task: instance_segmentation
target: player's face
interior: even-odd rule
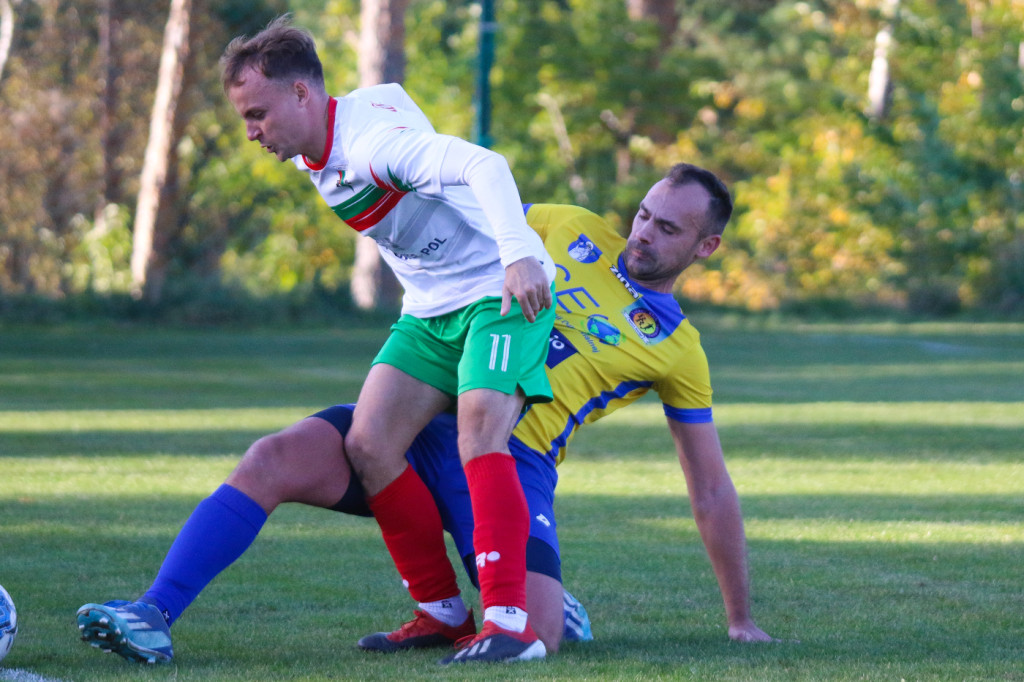
[[[309,126],[302,96],[307,94],[299,83],[293,84],[283,81],[269,79],[250,67],[243,72],[241,84],[230,86],[227,95],[235,109],[245,122],[247,138],[260,143],[261,147],[276,155],[279,160],[283,161],[302,153],[309,153]],[[317,148],[313,154],[322,152]]]
[[[709,200],[708,192],[698,184],[673,186],[663,179],[653,186],[642,201],[635,217],[623,256],[628,274],[640,284],[655,291],[669,292],[680,273],[697,259],[707,257],[720,245],[719,235],[702,236]]]

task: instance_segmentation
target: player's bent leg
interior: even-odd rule
[[[496,452],[508,453],[508,440],[521,412],[524,402],[524,397],[520,391],[510,395],[493,389],[480,388],[467,391],[458,397],[458,436],[459,450],[463,465],[476,456]]]
[[[227,478],[226,483],[246,494],[255,501],[269,514],[282,502],[296,502],[328,509],[341,498],[348,488],[352,475],[352,470],[344,450],[343,436],[333,424],[313,415],[278,432],[258,439],[248,450],[233,472]]]
[[[450,404],[450,397],[443,392],[391,365],[379,363],[371,367],[360,393],[353,415],[352,424],[344,443],[347,457],[369,496],[375,496],[402,474],[406,467],[405,455],[417,435],[425,428],[432,418],[445,410]]]
[[[547,575],[530,571],[527,575],[527,610],[531,627],[544,644],[548,653],[558,652],[565,626],[563,602],[563,587],[559,581]]]
[[[378,362],[371,368],[354,411],[351,427],[345,439],[345,449],[367,495],[367,502],[381,530],[383,539],[410,594],[418,603],[427,604],[457,597],[459,592],[455,575],[447,556],[442,519],[433,496],[417,472],[407,463],[406,454],[418,434],[451,403],[447,394],[391,365]]]
[[[459,651],[443,660],[442,664],[477,662],[521,661],[544,657],[547,649],[529,624],[526,593],[526,547],[530,524],[528,506],[517,475],[515,461],[510,454],[494,452],[469,459],[464,467],[472,504],[475,527],[473,537],[482,602],[484,607],[484,625],[479,635],[466,643]]]
[[[172,544],[153,583],[142,598],[134,603],[119,600],[98,604],[86,604],[78,610],[77,617],[81,638],[90,645],[134,661],[155,662],[169,661],[173,655],[169,627],[212,579],[244,553],[258,534],[268,515],[280,502],[299,501],[328,508],[343,496],[351,477],[342,449],[342,438],[337,428],[323,419],[309,418],[254,443],[225,483],[197,506]]]

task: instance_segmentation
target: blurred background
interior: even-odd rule
[[[710,261],[687,271],[678,291],[688,304],[752,313],[1024,319],[1024,3],[1019,0],[512,0],[473,2],[462,0],[177,0],[139,3],[126,0],[0,0],[0,319],[42,321],[95,316],[166,318],[210,322],[247,318],[296,321],[395,308],[398,294],[368,240],[360,240],[324,206],[305,177],[252,144],[221,90],[217,59],[232,36],[254,33],[285,11],[316,37],[332,95],[377,82],[402,81],[440,131],[483,143],[507,156],[525,202],[570,202],[607,216],[626,233],[638,201],[671,164],[683,161],[713,169],[730,185],[737,205],[722,248]]]

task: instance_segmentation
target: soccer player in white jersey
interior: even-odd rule
[[[529,522],[527,507],[507,440],[524,405],[552,399],[542,363],[553,316],[551,287],[555,272],[539,238],[525,223],[518,191],[504,157],[455,137],[438,134],[403,90],[394,84],[335,98],[326,93],[321,65],[311,36],[282,17],[252,38],[240,37],[230,43],[221,59],[226,95],[244,121],[249,139],[308,174],[323,198],[350,227],[373,240],[405,289],[402,314],[367,375],[344,446],[397,567],[423,611],[451,626],[475,630],[446,557],[441,519],[430,493],[404,456],[419,431],[457,399],[459,450],[469,486],[476,523],[474,532],[484,623],[471,654],[457,662],[522,660],[543,657],[544,647],[528,624],[525,602],[525,548]]]

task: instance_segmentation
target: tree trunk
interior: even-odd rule
[[[890,74],[889,55],[892,44],[893,21],[899,4],[899,0],[884,0],[882,7],[884,22],[876,36],[874,53],[870,71],[867,97],[868,101],[866,113],[871,118],[875,120],[883,120],[888,113],[891,97],[892,84]]]
[[[98,50],[102,89],[100,96],[100,127],[102,166],[101,187],[97,197],[94,215],[94,232],[101,236],[108,231],[109,206],[121,203],[123,196],[123,179],[118,160],[123,150],[125,141],[124,124],[119,123],[116,110],[119,97],[121,19],[116,0],[99,0],[98,15]]]
[[[157,87],[150,124],[150,129],[141,178],[135,218],[131,264],[132,282],[132,296],[137,299],[145,298],[148,302],[157,302],[161,296],[165,264],[163,253],[153,246],[167,216],[167,190],[175,176],[173,170],[175,121],[189,47],[191,0],[172,0],[165,30]]]
[[[400,83],[404,81],[405,61],[404,43],[405,31],[404,16],[409,0],[363,0],[361,9],[358,70],[360,77],[360,87],[392,82]],[[398,303],[402,290],[393,274],[383,261],[374,240],[359,237],[356,241],[356,254],[350,286],[353,300],[356,306],[364,310],[373,310]]]
[[[124,125],[118,121],[117,108],[120,96],[119,81],[121,72],[121,12],[117,0],[100,0],[99,25],[99,50],[103,89],[101,95],[100,123],[103,167],[102,174],[102,204],[120,203],[122,199],[123,180],[118,161],[125,145]]]
[[[680,18],[676,8],[676,0],[627,0],[626,5],[629,17],[633,20],[650,20],[655,22],[659,28],[662,47],[666,46],[671,40],[677,28]]]
[[[404,17],[409,0],[364,0],[361,4],[358,70],[360,78],[360,88],[390,82],[402,83],[404,79],[406,62],[404,49],[405,27]]]
[[[10,51],[13,39],[14,17],[12,0],[0,0],[0,78],[2,78],[3,73]]]

